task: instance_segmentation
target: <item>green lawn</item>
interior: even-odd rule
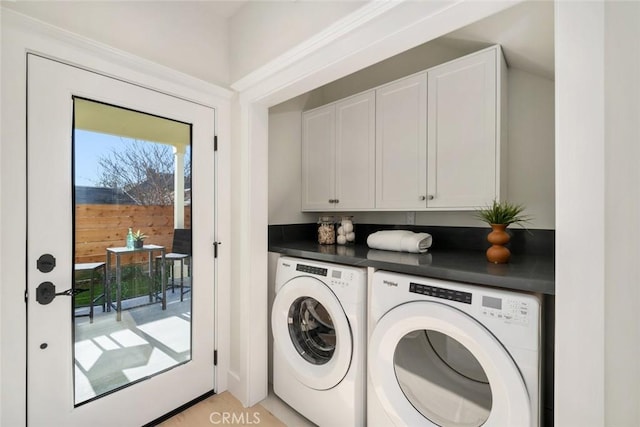
[[[125,265],[122,270],[122,300],[142,296],[149,295],[150,278],[146,269],[146,264],[140,265]],[[75,295],[74,306],[76,308],[89,306],[90,294],[89,290],[90,272],[79,272],[75,274],[76,286],[77,289],[85,289],[86,291]],[[98,298],[103,292],[102,287],[103,278],[101,273],[96,273],[94,279],[94,299]],[[152,291],[160,290],[157,278],[153,278]],[[112,296],[111,300],[115,302],[116,296],[116,290],[114,285],[111,290]],[[102,304],[102,298],[95,303]],[[115,283],[114,278],[111,283]]]

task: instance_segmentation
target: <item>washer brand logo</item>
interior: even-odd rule
[[[286,267],[290,267],[290,264],[284,263],[283,261],[282,265]]]
[[[383,280],[383,284],[385,284],[391,287],[398,287],[398,283],[389,281],[387,280]]]

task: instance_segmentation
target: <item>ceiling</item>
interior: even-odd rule
[[[183,153],[191,142],[191,126],[185,123],[110,105],[79,98],[74,98],[74,127],[80,129],[117,136],[125,137],[145,141],[150,141],[170,145],[176,148],[178,152]]]
[[[518,68],[550,79],[554,79],[554,2],[550,0],[529,0],[521,2],[514,2],[514,6],[504,11],[474,23],[441,37],[438,41],[453,48],[468,52],[495,44],[501,44],[508,66],[514,68]],[[195,13],[212,21],[216,18],[226,20],[238,13],[241,8],[256,0],[213,0],[193,2],[192,0],[175,0],[164,3],[173,6],[172,12],[177,20],[194,19],[187,13]],[[48,22],[47,8],[42,7],[51,3],[39,1],[31,2],[20,2],[0,0],[3,5]],[[178,4],[182,2],[193,7],[182,8]],[[109,2],[95,1],[94,4],[109,4]],[[63,25],[54,19],[50,20],[55,25]],[[74,8],[83,4],[79,1]],[[129,4],[137,4],[141,2],[134,1]],[[114,2],[114,7],[120,3]],[[69,2],[56,2],[60,4]]]
[[[533,0],[520,3],[502,12],[450,33],[439,39],[442,43],[466,50],[471,50],[475,47],[480,48],[490,44],[501,44],[508,67],[521,69],[549,79],[554,79],[554,2],[550,1]]]
[[[201,6],[207,10],[211,16],[215,16],[227,19],[234,15],[240,8],[251,0],[230,0],[226,1],[222,0],[211,0],[207,1],[202,1]],[[192,1],[190,0],[180,0],[183,1]]]

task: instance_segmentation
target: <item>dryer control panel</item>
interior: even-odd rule
[[[409,287],[409,292],[415,293],[448,300],[470,304],[472,303],[472,293],[461,291],[423,284],[410,282]]]
[[[484,295],[483,294],[481,303],[482,309],[482,314],[490,318],[495,318],[499,320],[503,320],[509,323],[514,323],[527,325],[529,321],[529,302],[523,300],[508,298],[500,298]]]
[[[504,321],[507,323],[527,325],[529,322],[529,302],[515,298],[501,298],[493,296],[476,294],[481,308],[481,314],[489,318]],[[420,283],[409,282],[409,292],[417,294],[472,305],[474,298],[472,293],[457,289],[453,289]]]

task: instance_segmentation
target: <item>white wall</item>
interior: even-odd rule
[[[230,76],[232,82],[239,80],[270,61],[329,26],[339,19],[362,6],[366,1],[251,1],[244,5],[229,21]]]
[[[3,298],[1,290],[0,291],[0,343],[4,342],[3,335],[3,329],[1,325],[3,317]],[[0,121],[2,117],[3,101],[3,80],[1,74],[0,75]],[[3,371],[3,353],[0,345],[0,384],[4,384]],[[3,68],[2,43],[3,39],[2,30],[0,32],[0,74]],[[0,208],[0,242],[4,241],[3,230],[3,212]],[[4,200],[3,195],[3,177],[0,172],[0,201]],[[3,405],[4,399],[1,398],[2,394],[2,390],[0,388],[0,414],[3,414]],[[3,150],[0,144],[0,166],[3,164]],[[3,260],[3,245],[0,243],[0,260]],[[0,24],[2,21],[2,9],[0,6]],[[0,143],[3,142],[1,132],[0,134]],[[0,415],[0,425],[2,425],[2,418]],[[0,289],[2,281],[0,277]]]
[[[555,93],[555,84],[552,80],[517,69],[510,69],[508,81],[508,198],[522,203],[527,207],[527,211],[534,219],[531,224],[533,228],[555,229],[555,111],[554,107]]]
[[[108,45],[212,83],[228,87],[230,82],[229,75],[228,33],[226,19],[212,15],[205,2],[175,2],[153,1],[130,2],[56,1],[39,1],[17,2],[3,1],[2,6]]]
[[[605,209],[606,225],[605,248],[605,357],[605,426],[640,426],[640,304],[640,223],[640,98],[640,2],[612,2],[605,5],[605,107]]]
[[[268,216],[270,224],[304,223],[316,221],[318,215],[301,212],[301,140],[302,136],[301,113],[314,97],[321,95],[314,91],[273,107],[269,109],[269,146],[268,153],[269,195],[268,200],[269,212]]]
[[[555,394],[554,398],[555,426],[605,426],[605,291],[606,234],[605,203],[607,192],[605,186],[605,66],[604,62],[605,16],[604,2],[557,2],[556,7],[556,225],[556,263]],[[627,247],[621,246],[616,253],[626,252]],[[637,183],[632,190],[637,193]]]
[[[458,57],[468,52],[444,47],[435,43],[428,43],[382,62],[313,91],[271,108],[269,119],[269,224],[278,224],[314,222],[319,214],[300,212],[301,200],[300,178],[301,170],[301,112]],[[535,218],[530,224],[531,228],[555,229],[554,156],[554,81],[517,69],[510,69],[508,79],[508,199],[527,205],[527,212]],[[422,225],[484,226],[468,212],[417,212],[416,223]],[[405,212],[356,212],[355,217],[358,222],[373,223],[404,224],[407,220]]]

